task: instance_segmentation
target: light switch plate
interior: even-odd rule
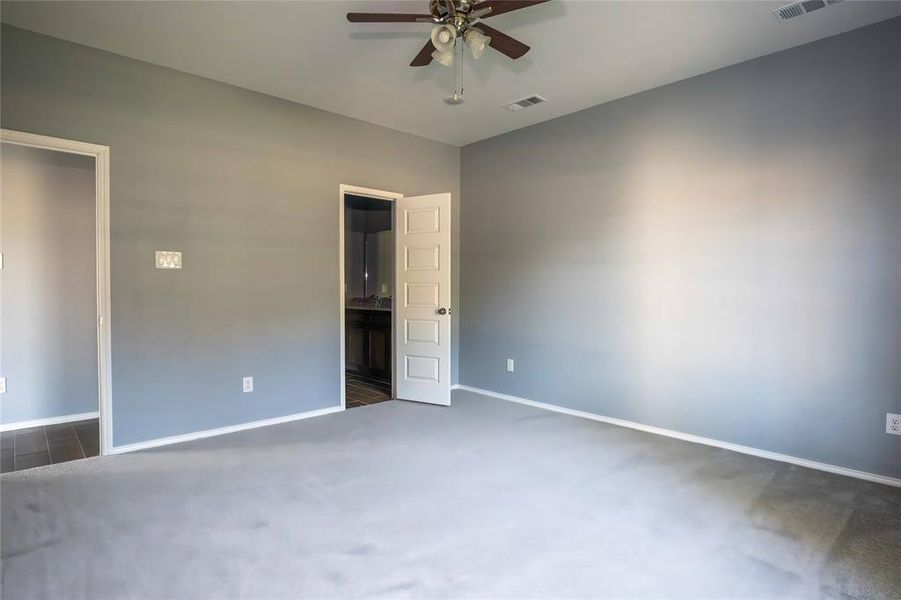
[[[248,376],[243,378],[243,393],[248,393],[254,391],[254,384],[252,376]]]
[[[157,269],[182,269],[182,253],[179,251],[155,251],[155,263]]]
[[[7,387],[6,382],[6,377],[0,377],[0,394],[5,394],[6,392]]]
[[[511,373],[514,372],[515,365],[514,360],[515,359],[509,358],[506,361],[506,371]]]

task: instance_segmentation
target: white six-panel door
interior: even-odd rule
[[[445,405],[450,405],[450,357],[451,289],[450,214],[451,194],[444,193],[396,199],[396,233],[395,348],[396,396],[400,399]]]

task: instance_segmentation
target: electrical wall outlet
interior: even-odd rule
[[[0,377],[0,394],[5,394],[6,392],[7,387],[6,382],[6,377]]]
[[[248,393],[254,391],[254,384],[252,376],[248,376],[243,378],[243,393]]]
[[[514,363],[514,359],[508,358],[506,361],[506,371],[510,373],[514,372],[515,365]]]
[[[901,435],[901,414],[886,413],[886,433],[896,435]]]

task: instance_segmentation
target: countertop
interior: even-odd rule
[[[391,312],[391,307],[382,307],[360,306],[346,306],[346,310],[359,310],[363,311],[386,312]]]
[[[392,310],[391,306],[378,306],[375,301],[369,300],[364,301],[347,299],[345,305],[345,310],[356,310],[382,312],[391,312]]]

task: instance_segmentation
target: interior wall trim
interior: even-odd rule
[[[29,428],[60,424],[99,418],[99,411],[66,415],[11,423],[0,425],[0,431],[5,432]]]
[[[119,454],[157,447],[170,445],[252,429],[285,423],[344,411],[343,406],[335,406],[278,417],[260,420],[229,426],[194,432],[112,447],[110,454]]]
[[[532,400],[465,385],[454,385],[452,389],[467,391],[486,396],[572,416],[583,418],[694,443],[706,445],[767,459],[878,483],[901,488],[901,479],[820,462],[709,438],[596,414]]]

